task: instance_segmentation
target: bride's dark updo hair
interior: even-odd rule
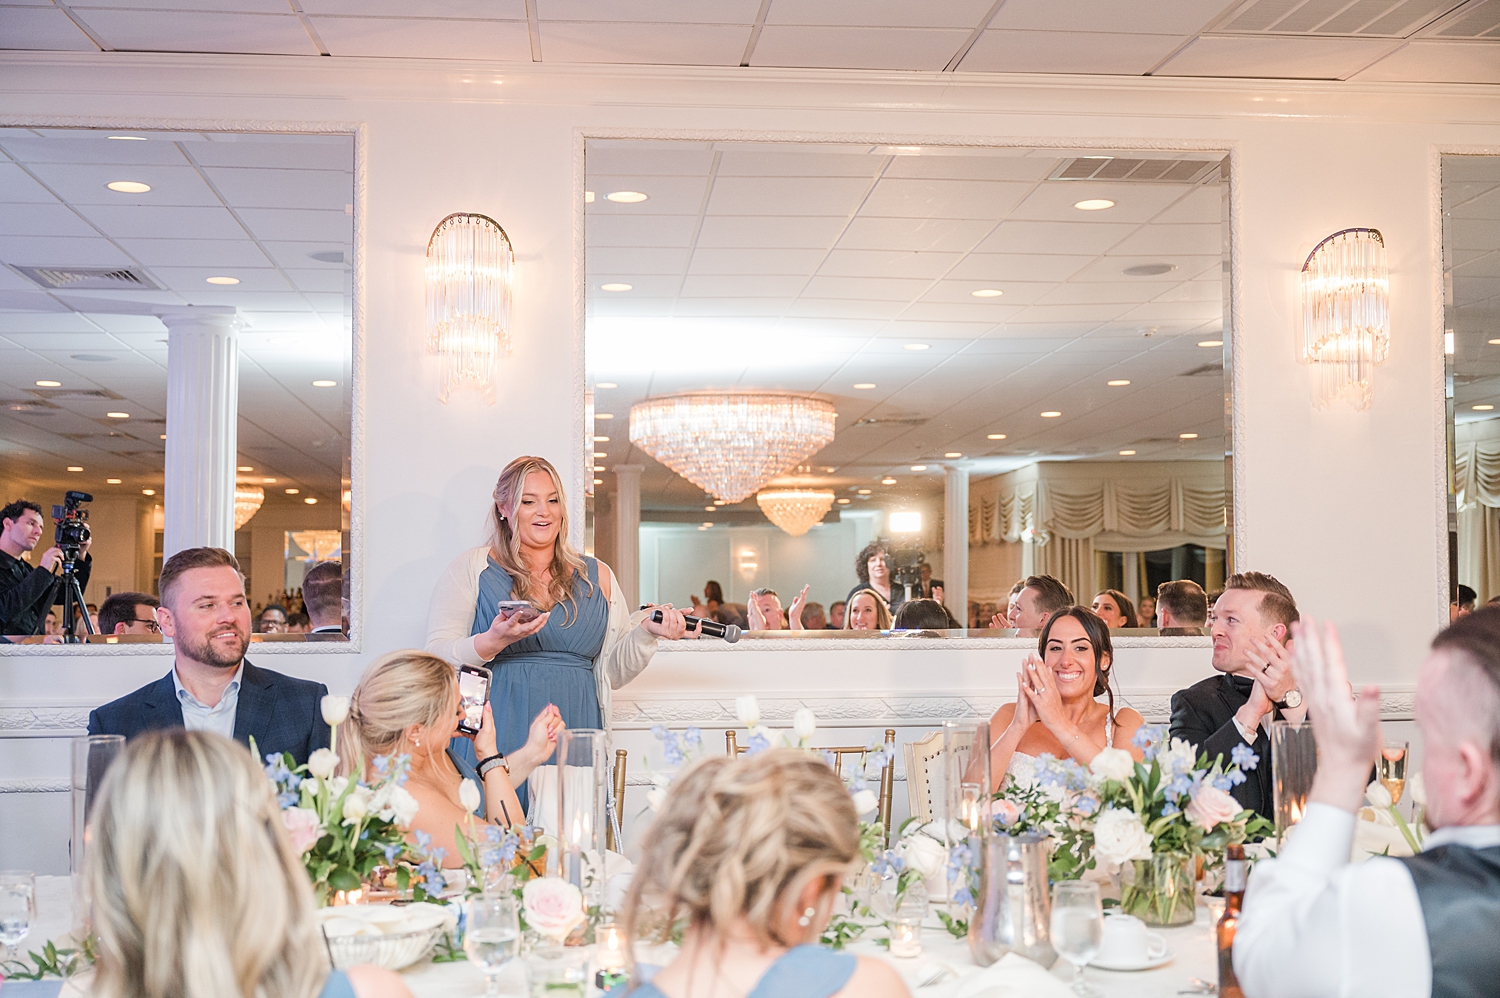
[[[1093,696],[1107,695],[1109,715],[1113,719],[1115,710],[1110,680],[1113,658],[1108,626],[1090,609],[1077,604],[1051,614],[1040,634],[1037,653],[1045,659],[1046,647],[1051,630],[1057,621],[1064,618],[1073,618],[1079,621],[1094,651],[1095,661],[1095,682],[1093,690]]]

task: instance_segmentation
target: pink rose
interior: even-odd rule
[[[289,834],[294,851],[300,855],[304,854],[312,848],[323,834],[318,815],[314,810],[293,806],[282,811],[282,821]]]
[[[1206,831],[1210,831],[1220,823],[1232,820],[1241,810],[1239,803],[1229,794],[1205,782],[1185,810],[1186,817]]]
[[[1003,798],[993,801],[991,808],[991,817],[997,819],[1005,826],[1012,826],[1021,818],[1022,810],[1020,806],[1009,800]]]
[[[543,935],[560,943],[586,918],[582,895],[577,887],[556,877],[545,877],[527,881],[523,888],[523,911],[528,926]]]

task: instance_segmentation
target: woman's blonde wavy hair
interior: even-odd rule
[[[491,547],[495,560],[513,579],[513,596],[549,608],[558,604],[566,604],[563,626],[569,626],[577,616],[577,606],[573,596],[573,580],[576,575],[587,587],[587,595],[592,595],[594,586],[588,577],[587,567],[582,557],[568,542],[569,526],[566,495],[559,474],[550,462],[538,456],[523,456],[515,459],[503,469],[493,493]],[[549,582],[545,590],[540,589],[520,553],[520,543],[500,509],[513,509],[520,500],[527,477],[533,473],[546,473],[558,492],[560,512],[559,531],[555,542]]]
[[[862,595],[868,594],[874,599],[877,617],[876,630],[890,630],[893,626],[893,618],[888,606],[883,598],[873,588],[861,588],[850,595],[846,601],[844,629],[852,629],[852,615],[849,611],[854,600]]]
[[[315,915],[314,895],[299,856],[293,853],[269,779],[245,748],[217,734],[174,729],[149,732],[133,740],[107,776],[93,807],[84,872],[101,953],[92,994],[105,998],[315,998],[331,970]]]
[[[763,945],[795,945],[783,933],[806,885],[821,878],[831,878],[836,886],[858,856],[858,818],[846,788],[823,760],[795,749],[775,749],[736,759],[721,757],[702,760],[676,780],[652,826],[623,909],[622,921],[627,940],[644,936],[663,942],[674,923],[685,921],[696,928],[722,931],[743,917]]]
[[[338,728],[339,774],[352,774],[358,761],[363,760],[362,778],[370,778],[372,760],[378,755],[391,755],[411,750],[403,743],[407,730],[415,724],[430,728],[453,711],[453,696],[457,683],[456,671],[444,660],[419,649],[395,651],[382,656],[368,667],[351,696],[349,720]],[[425,744],[419,748],[427,752],[446,749],[446,745]]]

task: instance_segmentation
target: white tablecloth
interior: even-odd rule
[[[971,960],[965,940],[954,940],[932,916],[923,931],[923,956],[913,960],[895,960],[873,940],[883,933],[878,928],[850,946],[850,952],[887,959],[912,986],[930,976],[934,963],[949,968],[949,974],[933,985],[913,990],[919,998],[1040,998],[1070,996],[1071,966],[1061,959],[1045,974],[1035,965],[1011,954],[991,968],[978,968]],[[1109,998],[1172,998],[1194,978],[1216,983],[1217,965],[1210,910],[1200,905],[1194,925],[1160,930],[1174,958],[1159,969],[1132,973],[1087,969],[1085,977]],[[405,971],[402,976],[416,998],[479,998],[484,995],[484,976],[466,962],[436,964],[425,961]],[[37,877],[38,922],[20,948],[39,951],[46,940],[62,938],[71,925],[71,898],[69,877]],[[525,976],[520,960],[507,967],[502,977],[502,994],[516,996],[525,995]],[[18,998],[28,989],[16,987]],[[56,994],[55,984],[44,993]]]

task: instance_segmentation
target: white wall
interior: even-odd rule
[[[1500,147],[1500,99],[1487,87],[1242,83],[1155,79],[981,79],[968,76],[759,70],[585,69],[371,60],[9,52],[0,57],[4,115],[12,122],[188,127],[249,123],[346,122],[361,129],[360,213],[364,290],[355,469],[358,644],[348,652],[261,654],[261,662],[347,690],[373,654],[421,643],[428,592],[438,572],[458,551],[481,541],[487,499],[500,467],[520,452],[547,454],[570,476],[577,504],[582,426],[580,151],[585,134],[685,135],[1092,146],[1226,148],[1233,152],[1235,217],[1237,542],[1240,566],[1273,572],[1289,583],[1308,611],[1340,622],[1358,681],[1409,682],[1425,644],[1444,616],[1440,310],[1435,154],[1440,147]],[[517,247],[513,356],[504,365],[495,406],[464,395],[446,406],[435,399],[436,362],[422,352],[424,245],[437,220],[456,210],[481,211],[501,221]],[[1347,226],[1378,226],[1389,248],[1392,279],[1392,357],[1377,373],[1371,411],[1311,408],[1307,373],[1292,356],[1296,270],[1316,240]],[[0,654],[0,729],[54,737],[82,727],[80,708],[116,697],[165,672],[163,656],[35,650]],[[0,745],[0,790],[61,780],[63,747],[50,737]],[[7,796],[0,836],[0,866],[19,861],[17,826],[42,827]]]

